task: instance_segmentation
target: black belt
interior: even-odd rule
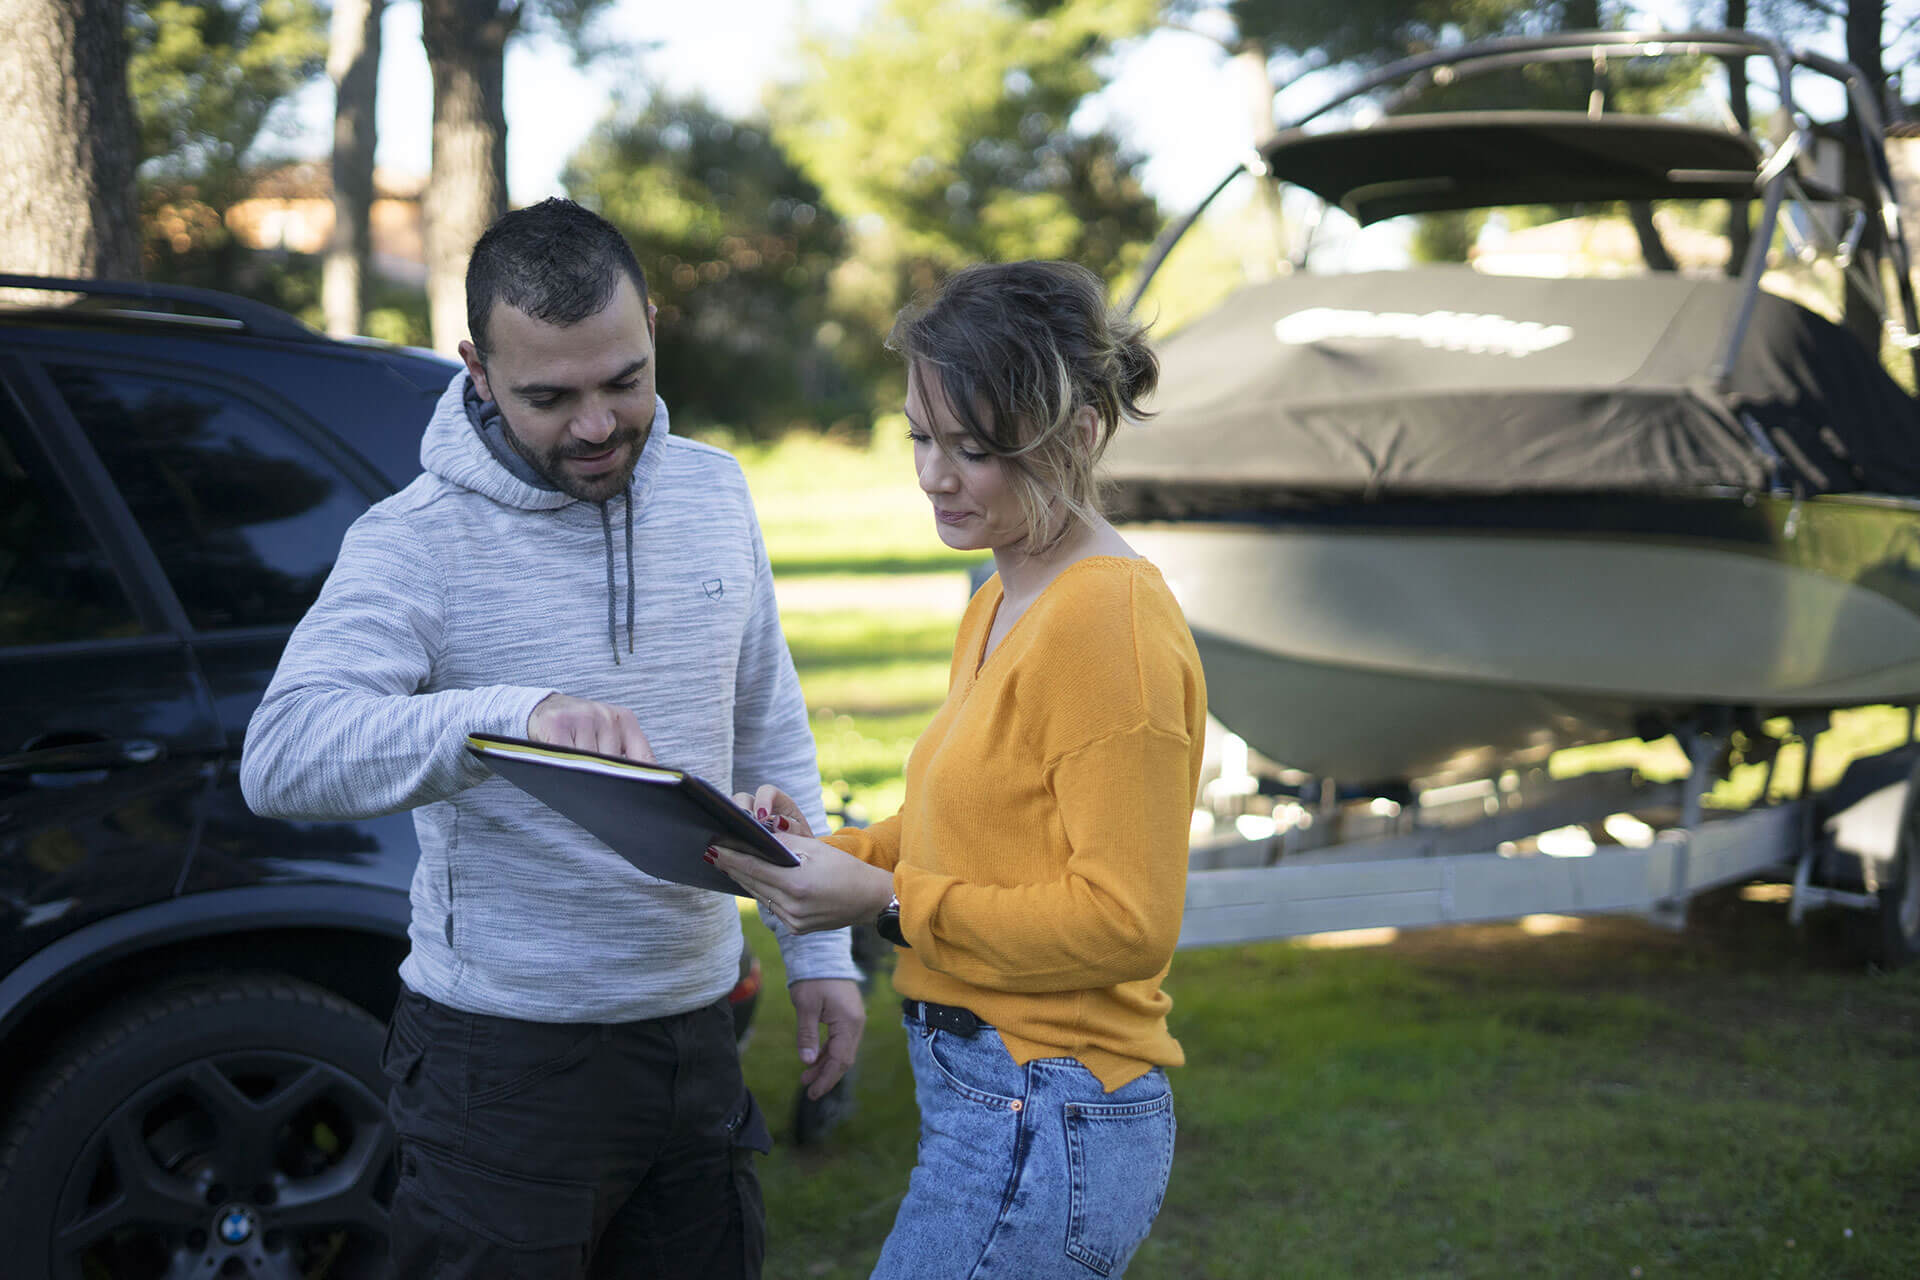
[[[945,1031],[964,1037],[972,1037],[980,1030],[993,1028],[970,1011],[961,1007],[906,999],[902,1000],[902,1009],[906,1017],[916,1020],[933,1029]]]

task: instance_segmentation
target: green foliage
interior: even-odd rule
[[[366,335],[399,345],[425,347],[431,346],[430,320],[425,294],[417,288],[395,284],[375,274],[367,283],[372,286],[366,297],[362,328]],[[303,320],[317,328],[324,329],[324,316],[316,302],[313,310],[302,315]]]
[[[324,69],[328,38],[326,11],[314,0],[147,0],[128,6],[129,82],[139,120],[141,151],[148,176],[175,184],[192,181],[205,201],[220,209],[232,200],[243,159],[256,142],[273,106]]]
[[[1523,0],[1233,0],[1228,6],[1242,36],[1255,41],[1272,52],[1317,53],[1323,65],[1378,64],[1453,42],[1558,28],[1560,13],[1569,3],[1532,5]]]
[[[844,253],[846,232],[815,186],[788,160],[763,123],[727,119],[699,100],[655,96],[639,114],[604,122],[571,160],[562,180],[572,196],[612,220],[632,242],[659,310],[661,394],[690,430],[721,423],[755,437],[775,435],[797,423],[850,421],[864,431],[870,407],[840,367],[829,344],[836,331],[827,312],[827,278]]]
[[[1028,0],[886,0],[858,34],[843,40],[816,38],[805,47],[806,73],[776,101],[775,128],[784,146],[858,232],[855,260],[835,278],[836,302],[856,318],[857,358],[872,369],[890,368],[877,342],[907,299],[966,261],[1037,257],[1074,259],[1112,279],[1138,259],[1159,221],[1158,211],[1135,177],[1136,160],[1111,133],[1069,127],[1079,103],[1101,85],[1097,62],[1115,40],[1145,31],[1154,16],[1148,0]]]
[[[1488,216],[1485,210],[1463,210],[1424,215],[1417,219],[1410,247],[1410,255],[1417,263],[1464,263]]]
[[[129,84],[140,131],[140,207],[144,265],[149,279],[241,292],[298,311],[304,303],[296,266],[283,257],[249,263],[225,223],[226,212],[244,195],[247,162],[275,105],[324,69],[328,38],[326,12],[313,0],[138,0],[128,6]]]
[[[1258,275],[1266,260],[1257,256],[1257,248],[1272,243],[1272,234],[1265,225],[1268,214],[1261,202],[1249,200],[1235,207],[1216,202],[1176,243],[1151,280],[1134,310],[1134,317],[1149,325],[1150,340],[1157,342],[1176,332],[1186,323],[1206,313]],[[1136,279],[1128,279],[1125,291],[1130,292]]]

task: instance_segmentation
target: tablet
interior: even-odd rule
[[[468,735],[467,748],[495,772],[583,828],[642,871],[661,879],[740,896],[753,896],[703,858],[707,846],[717,843],[752,854],[778,866],[798,866],[796,858],[750,815],[712,785],[685,771],[587,751],[486,734]]]

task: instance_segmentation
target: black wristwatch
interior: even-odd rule
[[[895,894],[875,920],[874,928],[882,938],[899,947],[911,949],[911,945],[905,938],[901,928],[900,917],[900,902]]]

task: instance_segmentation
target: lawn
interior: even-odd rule
[[[1266,1280],[1276,1277],[1920,1277],[1920,973],[1869,973],[1827,918],[1805,934],[1787,928],[1784,905],[1724,894],[1701,906],[1699,926],[1677,935],[1628,919],[1549,920],[1425,931],[1370,949],[1333,949],[1309,940],[1183,952],[1174,960],[1172,1024],[1190,1062],[1173,1073],[1179,1116],[1178,1161],[1160,1220],[1129,1274],[1143,1279]],[[743,452],[782,592],[783,617],[812,715],[824,779],[873,819],[897,807],[903,758],[941,698],[971,560],[940,547],[912,478],[909,451],[885,429],[872,451],[803,438]],[[768,977],[746,1069],[783,1142],[760,1166],[771,1221],[769,1280],[866,1276],[913,1163],[916,1119],[897,1008],[884,976],[871,996],[853,1114],[815,1148],[788,1141],[797,1068],[779,958],[765,930],[748,924]],[[1841,716],[1816,758],[1816,781],[1830,781],[1849,755],[1898,740],[1905,718],[1882,707]],[[1556,774],[1629,764],[1669,776],[1685,766],[1672,742],[1598,746],[1555,758]],[[1760,769],[1746,765],[1715,798],[1726,806],[1752,802]],[[1797,775],[1791,748],[1776,777],[1776,792]]]
[[[1384,948],[1341,950],[1284,942],[1180,953],[1173,966],[1173,1026],[1189,1062],[1172,1073],[1180,1128],[1173,1181],[1156,1227],[1129,1274],[1142,1280],[1273,1280],[1277,1277],[1889,1277],[1920,1276],[1920,972],[1869,974],[1840,946],[1806,945],[1785,925],[1783,906],[1728,899],[1698,928],[1677,935],[1629,920],[1553,921],[1563,932],[1539,934],[1519,925],[1461,927],[1408,935]],[[748,924],[770,979],[746,1058],[749,1078],[782,1139],[760,1166],[770,1218],[769,1280],[866,1276],[913,1162],[916,1123],[897,1007],[883,978],[872,995],[852,1114],[819,1145],[797,1149],[787,1138],[797,1074],[777,952],[765,930]]]
[[[945,696],[953,638],[968,595],[967,571],[984,557],[954,552],[941,544],[915,477],[904,417],[882,420],[868,449],[796,433],[775,444],[737,447],[759,514],[782,598],[782,620],[808,702],[825,786],[868,819],[884,818],[897,809],[903,795],[901,776],[907,752]]]

